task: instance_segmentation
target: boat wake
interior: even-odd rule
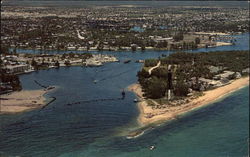
[[[138,132],[135,132],[127,136],[126,139],[132,139],[142,136],[145,132],[146,131],[142,131]]]
[[[132,139],[137,138],[141,136],[147,131],[153,130],[155,127],[151,126],[142,128],[139,129],[131,132],[125,137],[128,139]]]

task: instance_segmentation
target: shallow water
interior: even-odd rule
[[[169,156],[180,157],[187,156],[194,157],[204,156],[202,157],[226,156],[241,157],[247,154],[247,147],[249,116],[249,87],[244,88],[232,94],[224,99],[209,106],[188,114],[178,120],[170,122],[145,133],[144,135],[134,139],[127,139],[121,135],[137,126],[136,119],[138,112],[136,105],[133,101],[135,95],[130,92],[126,92],[126,98],[121,101],[121,90],[124,88],[137,81],[136,74],[142,65],[133,61],[148,58],[156,58],[162,55],[170,53],[165,51],[156,52],[150,51],[133,53],[129,52],[104,52],[102,53],[115,55],[122,61],[119,63],[108,63],[101,67],[92,68],[86,67],[62,67],[58,69],[43,70],[20,76],[21,81],[24,89],[40,89],[34,82],[34,79],[45,85],[50,85],[59,86],[56,90],[48,94],[47,97],[55,96],[57,100],[43,110],[38,110],[12,115],[0,115],[0,155],[4,156],[47,157],[102,157],[109,156],[126,157]],[[249,40],[248,34],[236,36],[238,44],[231,46],[206,49],[207,51],[224,50],[249,50],[248,40]],[[78,101],[87,100],[112,99],[116,100],[100,101],[92,101],[88,103],[82,103],[69,106],[66,104]],[[125,59],[132,59],[132,63],[122,64]],[[150,145],[155,145],[156,149],[152,151],[148,149]],[[31,50],[18,50],[22,52],[35,52]],[[93,80],[101,80],[94,85]],[[201,49],[199,51],[205,51]]]

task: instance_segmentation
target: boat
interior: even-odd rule
[[[98,81],[96,80],[92,81],[96,84]]]
[[[155,149],[155,146],[152,145],[152,147],[151,145],[149,149],[151,150]]]
[[[125,59],[124,64],[126,64],[130,62],[132,61],[130,60],[126,60]]]
[[[121,94],[122,94],[122,97],[124,100],[125,96],[125,91],[123,90]]]
[[[215,47],[217,46],[211,45],[210,45],[206,47],[211,48]]]
[[[134,102],[138,102],[138,99],[134,99]]]
[[[144,63],[144,60],[137,60],[134,62],[139,63]]]

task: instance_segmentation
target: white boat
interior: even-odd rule
[[[138,99],[134,99],[134,102],[138,102]]]
[[[152,147],[151,145],[149,149],[151,150],[155,149],[155,146],[152,145]]]

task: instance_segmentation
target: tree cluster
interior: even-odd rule
[[[173,83],[173,89],[174,95],[179,96],[187,96],[189,87],[188,83],[192,77],[196,79],[197,83],[199,78],[203,77],[211,80],[216,73],[212,73],[209,68],[211,66],[217,66],[223,67],[224,70],[228,70],[241,73],[243,69],[249,68],[249,51],[225,51],[223,52],[207,52],[195,53],[179,52],[170,54],[169,56],[164,58],[160,58],[161,66],[157,68],[152,71],[151,75],[149,75],[148,70],[149,68],[154,66],[158,63],[159,59],[149,59],[145,60],[144,66],[141,71],[137,72],[138,80],[141,85],[146,97],[149,98],[156,99],[164,97],[167,87],[167,83],[168,65],[172,65]],[[194,86],[193,89],[197,89]]]

